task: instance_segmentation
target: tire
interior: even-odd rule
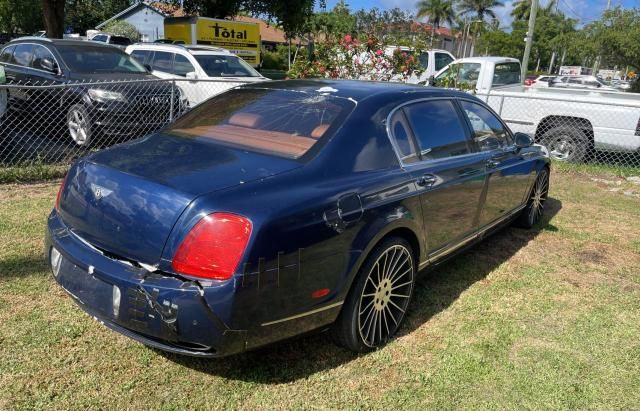
[[[549,182],[549,172],[547,168],[544,168],[538,175],[529,195],[526,206],[521,213],[515,222],[515,225],[524,228],[529,229],[536,225],[541,219],[544,214],[544,207],[548,196]]]
[[[390,237],[375,247],[360,270],[332,330],[337,343],[355,352],[361,353],[374,350],[386,344],[397,331],[403,319],[411,298],[415,282],[416,264],[411,246],[405,239],[398,237]]]
[[[80,104],[75,104],[69,108],[67,115],[67,127],[70,135],[75,144],[79,146],[88,146],[91,144],[93,135],[92,124],[88,111],[84,105]]]
[[[591,145],[588,137],[583,131],[577,128],[569,126],[557,126],[545,132],[541,140],[542,144],[546,146],[552,158],[559,161],[563,161],[577,163],[585,161],[591,149]]]

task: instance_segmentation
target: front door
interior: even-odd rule
[[[487,108],[479,103],[466,100],[460,100],[460,105],[468,120],[473,132],[473,139],[478,151],[484,154],[485,167],[487,178],[486,196],[479,220],[479,226],[481,227],[505,216],[524,203],[530,183],[535,171],[532,162],[524,161],[515,146],[509,130],[499,118]]]
[[[465,120],[453,101],[446,99],[434,99],[410,104],[397,111],[392,120],[391,128],[398,150],[403,158],[404,166],[415,179],[420,195],[426,236],[425,240],[431,257],[457,243],[476,229],[485,177],[483,156],[479,153],[474,152]]]

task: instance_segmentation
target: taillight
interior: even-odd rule
[[[245,250],[252,230],[252,223],[246,218],[235,214],[219,212],[208,215],[200,220],[187,235],[178,248],[173,259],[172,265],[175,271],[182,274],[208,279],[225,280],[232,277]]]
[[[66,182],[67,176],[66,174],[60,185],[57,195],[55,203],[55,209],[59,211],[60,207],[60,202],[63,190]]]

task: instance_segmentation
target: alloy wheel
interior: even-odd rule
[[[568,136],[560,136],[555,139],[551,142],[549,149],[551,157],[557,160],[563,161],[567,161],[571,159],[574,155],[576,151],[576,147],[572,139]]]
[[[86,115],[82,110],[77,108],[73,108],[69,113],[68,118],[68,125],[69,131],[74,142],[79,145],[83,145],[87,144],[89,137],[89,124]]]
[[[536,224],[540,219],[543,216],[545,203],[548,195],[549,181],[547,170],[543,170],[537,179],[533,188],[530,201],[529,218],[532,225]]]
[[[414,266],[411,252],[405,246],[396,244],[390,247],[378,257],[368,275],[358,306],[358,330],[364,344],[371,348],[384,344],[396,331],[405,313],[413,290],[414,276]]]

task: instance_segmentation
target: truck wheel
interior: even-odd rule
[[[542,144],[546,146],[549,151],[551,158],[556,160],[577,163],[582,162],[586,159],[590,149],[590,143],[588,138],[582,130],[569,126],[557,126],[545,132],[541,140]]]
[[[72,139],[79,146],[87,146],[90,144],[92,135],[92,125],[88,111],[82,104],[74,104],[69,110],[67,116],[67,126]]]

